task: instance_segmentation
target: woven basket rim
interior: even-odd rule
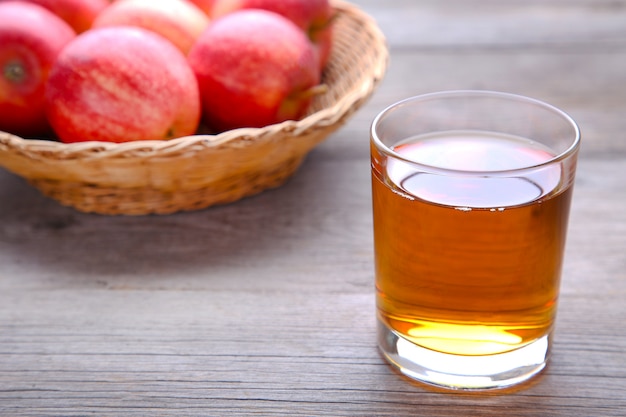
[[[356,16],[367,26],[370,33],[381,47],[378,52],[380,56],[374,69],[368,80],[343,96],[332,106],[320,109],[299,120],[289,120],[259,128],[241,128],[230,130],[217,134],[196,134],[168,140],[148,140],[117,143],[102,141],[91,141],[67,143],[46,139],[26,139],[7,132],[0,131],[0,144],[15,152],[36,155],[40,159],[60,160],[123,157],[127,155],[153,157],[156,153],[164,158],[169,154],[175,154],[183,148],[191,148],[199,145],[203,148],[219,147],[234,141],[284,133],[297,137],[303,135],[321,125],[333,125],[348,115],[354,104],[369,96],[383,78],[387,68],[389,58],[386,46],[386,39],[373,18],[363,11],[358,6],[343,0],[330,0],[334,11]]]

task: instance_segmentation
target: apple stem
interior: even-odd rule
[[[332,13],[332,14],[329,18],[324,21],[320,23],[315,24],[310,27],[308,31],[309,37],[310,39],[314,39],[316,34],[326,29],[332,25],[337,18],[338,17],[338,13]]]
[[[325,94],[328,90],[328,85],[324,84],[319,84],[317,85],[312,87],[302,92],[299,96],[304,99],[305,98],[310,98],[319,95]]]

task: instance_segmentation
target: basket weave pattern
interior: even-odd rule
[[[388,54],[384,37],[371,18],[349,3],[335,1],[333,5],[337,13],[332,53],[322,79],[329,90],[314,99],[307,115],[301,121],[288,121],[262,128],[238,129],[215,135],[197,135],[165,141],[142,141],[121,143],[89,142],[66,144],[47,140],[25,139],[0,131],[0,165],[26,179],[44,194],[64,204],[85,212],[134,215],[157,213],[162,214],[206,208],[212,205],[228,203],[283,184],[297,169],[308,152],[344,123],[371,95],[383,77],[387,66]]]

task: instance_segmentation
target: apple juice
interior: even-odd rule
[[[418,168],[409,162],[387,157],[372,148],[372,173],[377,304],[380,320],[401,336],[420,346],[441,352],[462,355],[488,355],[514,350],[548,334],[554,323],[573,180],[565,176],[560,165],[555,164],[510,177],[504,171],[542,164],[555,156],[551,150],[524,138],[481,132],[454,132],[412,138],[395,147],[394,151],[407,160],[454,171],[440,172]]]

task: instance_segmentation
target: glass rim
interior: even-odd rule
[[[370,133],[370,138],[380,152],[388,156],[427,171],[435,173],[452,174],[474,176],[507,176],[517,173],[540,169],[561,162],[576,153],[580,145],[581,135],[579,126],[571,116],[559,108],[540,100],[517,94],[487,90],[450,90],[416,95],[396,102],[388,106],[378,113],[371,124]],[[564,120],[572,127],[574,135],[572,142],[564,151],[543,162],[519,168],[500,170],[488,170],[484,171],[474,170],[465,170],[439,167],[414,161],[399,154],[382,142],[377,133],[377,127],[385,116],[398,107],[414,102],[447,97],[461,97],[467,96],[498,98],[513,101],[524,102],[538,106],[550,111]]]

